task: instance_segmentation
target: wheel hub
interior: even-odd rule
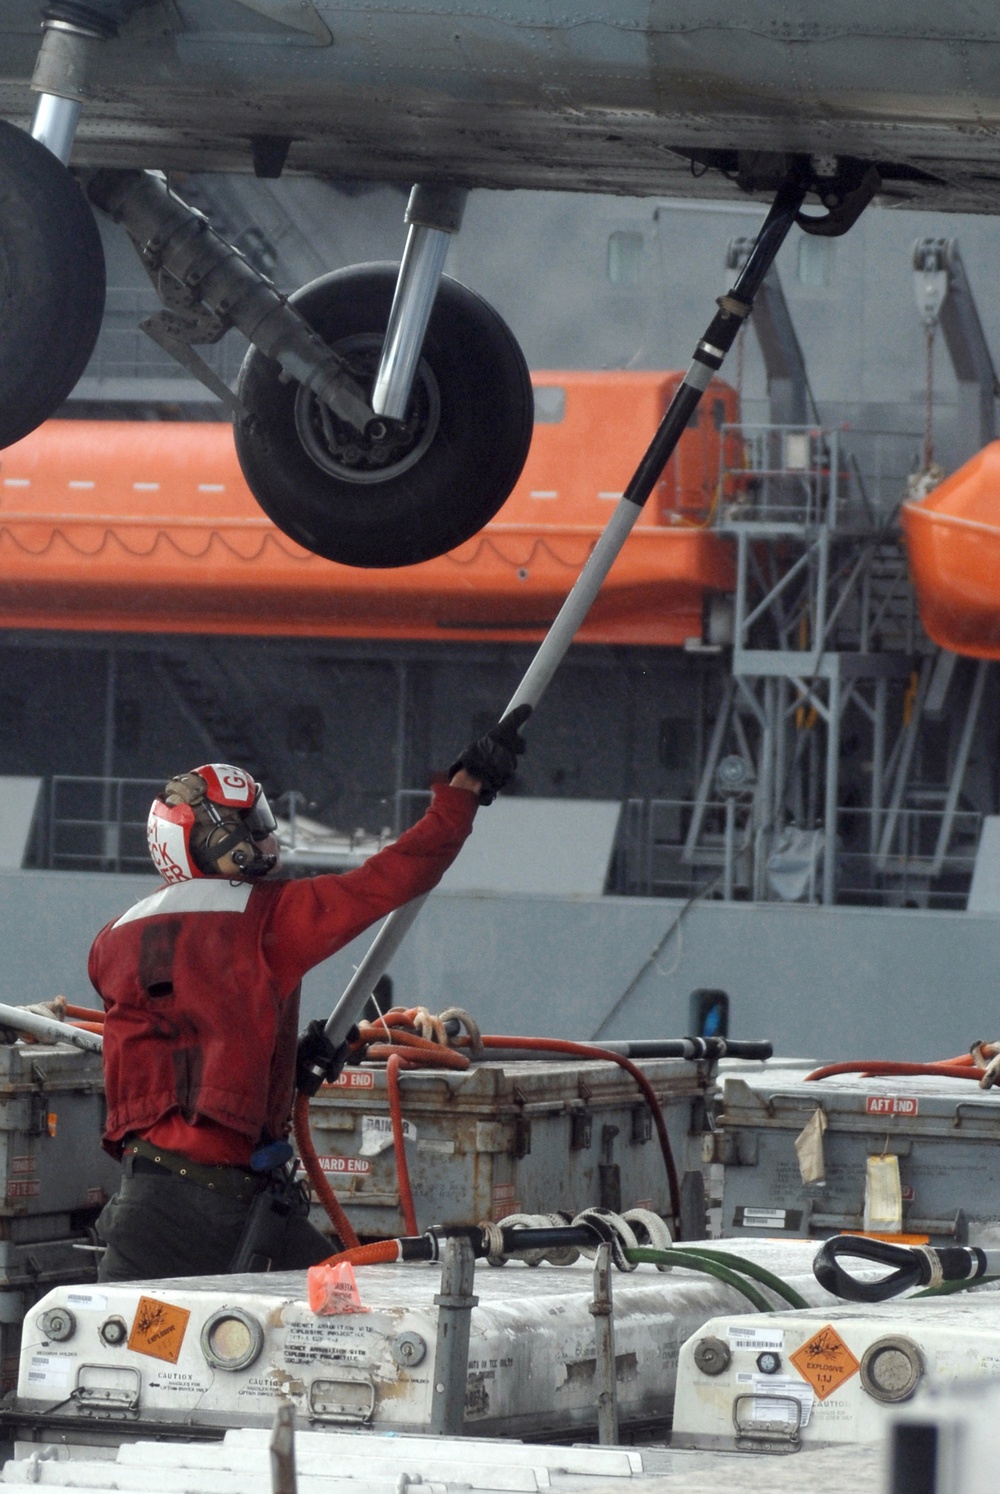
[[[405,418],[401,422],[375,416],[362,432],[340,418],[304,386],[299,388],[295,402],[295,425],[304,449],[319,468],[344,481],[359,484],[378,484],[400,475],[418,462],[432,442],[439,426],[441,403],[437,380],[427,362],[420,360]],[[370,394],[379,364],[383,341],[382,334],[361,334],[340,340],[332,346],[345,361],[349,372],[366,394]]]

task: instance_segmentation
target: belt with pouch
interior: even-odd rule
[[[214,1165],[195,1162],[183,1154],[161,1148],[140,1138],[132,1137],[125,1145],[122,1158],[123,1172],[126,1177],[148,1175],[172,1176],[204,1188],[233,1197],[238,1201],[250,1201],[267,1185],[267,1176],[232,1165]]]

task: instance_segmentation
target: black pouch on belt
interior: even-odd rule
[[[281,1255],[288,1223],[291,1218],[307,1216],[309,1205],[302,1184],[295,1180],[294,1162],[273,1171],[265,1188],[254,1198],[239,1242],[229,1268],[232,1273],[264,1272],[272,1269],[273,1262]]]

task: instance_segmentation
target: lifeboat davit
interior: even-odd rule
[[[1000,442],[992,442],[922,499],[903,504],[902,519],[921,620],[932,641],[955,653],[990,660],[1000,659]]]
[[[228,424],[53,420],[0,454],[0,625],[10,628],[532,641],[540,639],[578,575],[679,382],[681,373],[573,373],[535,374],[537,417],[532,447],[519,484],[494,521],[459,549],[419,565],[382,572],[335,565],[298,547],[261,513],[241,476]],[[579,636],[584,643],[678,645],[701,634],[705,593],[733,589],[731,545],[708,528],[719,480],[723,426],[739,419],[735,392],[717,380],[707,390],[697,414],[617,560]]]

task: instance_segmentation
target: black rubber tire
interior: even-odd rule
[[[502,319],[477,295],[451,279],[442,279],[422,351],[422,361],[433,375],[440,401],[436,430],[425,451],[406,469],[369,482],[356,482],[323,469],[305,448],[296,425],[297,382],[280,382],[278,365],[252,348],[244,362],[237,389],[252,418],[236,421],[236,447],[244,475],[259,504],[278,527],[304,547],[331,560],[358,567],[397,567],[428,560],[471,538],[500,509],[520,475],[532,436],[533,398],[528,369],[518,344]],[[395,265],[366,265],[329,274],[304,287],[291,299],[314,328],[334,347],[347,338],[370,336],[382,340],[398,273]]]
[[[0,120],[0,449],[28,435],[57,409],[72,391],[92,354],[101,325],[105,299],[105,265],[103,247],[91,207],[71,174],[48,149],[18,128]]]

